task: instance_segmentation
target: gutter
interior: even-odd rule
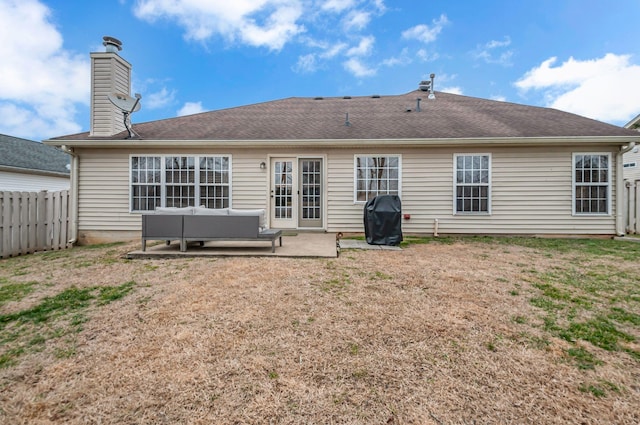
[[[637,144],[632,140],[628,145],[622,146],[616,156],[616,232],[618,236],[624,236],[626,233],[626,227],[624,209],[625,209],[624,198],[624,181],[623,172],[624,168],[623,155],[633,149]]]
[[[297,148],[304,147],[327,148],[354,148],[383,146],[406,147],[428,147],[507,146],[583,146],[593,144],[625,145],[638,136],[571,136],[569,137],[494,137],[460,138],[408,139],[264,139],[238,139],[234,140],[216,139],[187,140],[173,139],[156,140],[152,139],[95,139],[91,140],[85,139],[68,140],[54,139],[44,140],[44,144],[54,146],[63,146],[83,148],[118,149],[127,148],[145,148],[149,149],[166,148],[187,148],[210,147],[247,149],[264,148]]]
[[[79,156],[70,148],[63,144],[60,149],[71,156],[71,168],[70,172],[71,188],[71,203],[70,207],[71,219],[71,239],[67,242],[72,245],[77,244],[78,226],[78,180]]]

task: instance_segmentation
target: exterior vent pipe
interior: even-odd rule
[[[434,83],[435,75],[436,74],[432,73],[430,75],[430,85],[428,99],[432,99],[431,100],[435,99],[434,88]]]
[[[113,37],[109,36],[104,36],[103,39],[103,44],[105,47],[106,52],[113,53],[117,53],[117,52],[122,50],[122,42],[119,40]]]

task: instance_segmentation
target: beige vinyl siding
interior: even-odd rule
[[[268,209],[268,193],[267,189],[268,173],[268,169],[260,169],[260,163],[263,162],[268,165],[267,152],[255,151],[248,151],[232,153],[232,207],[240,209],[252,209],[263,208]]]
[[[403,214],[411,214],[411,220],[403,220],[403,231],[407,234],[432,234],[436,218],[440,234],[615,234],[615,149],[540,148],[451,148],[357,149],[303,150],[287,152],[235,149],[146,150],[124,151],[109,149],[80,149],[79,176],[79,237],[107,232],[139,235],[141,214],[129,212],[129,163],[131,155],[230,155],[232,164],[232,190],[231,201],[234,208],[269,208],[268,169],[260,169],[260,162],[270,163],[268,157],[325,157],[327,214],[325,230],[333,232],[363,232],[363,203],[354,202],[354,155],[398,155],[402,157],[401,182]],[[572,216],[572,156],[574,152],[611,152],[611,212],[605,216]],[[491,155],[491,214],[453,214],[453,158],[455,153],[463,154],[484,153]]]
[[[130,95],[130,64],[115,54],[103,53],[92,53],[92,75],[93,75],[91,91],[92,101],[91,132],[92,136],[110,136],[127,129],[124,125],[122,112],[110,102],[107,96],[109,93],[116,92]]]
[[[354,151],[350,150],[338,150],[329,152],[327,156],[327,188],[326,192],[327,198],[327,211],[328,216],[326,218],[327,230],[332,231],[363,231],[363,204],[354,204],[354,187],[355,183],[354,164]],[[383,152],[379,150],[375,150],[371,152],[361,152],[364,154]]]
[[[615,234],[615,150],[609,149],[612,154],[611,212],[606,216],[572,216],[572,152],[593,150],[585,149],[556,148],[551,153],[549,148],[511,148],[489,149],[476,147],[453,149],[398,149],[362,151],[344,151],[329,156],[330,186],[328,196],[329,208],[328,231],[363,232],[363,204],[353,202],[353,154],[402,154],[402,202],[403,214],[410,214],[412,218],[403,221],[403,231],[410,233],[432,233],[437,218],[440,233],[511,234]],[[453,214],[453,157],[454,153],[490,153],[492,158],[491,203],[491,214]],[[604,149],[594,149],[600,153]]]
[[[129,213],[129,154],[111,150],[97,151],[82,152],[79,164],[79,182],[78,191],[79,195],[78,214],[79,231],[96,230],[100,231],[115,230],[126,230],[131,231],[140,229],[140,217]]]
[[[95,231],[140,231],[140,213],[130,213],[130,155],[230,155],[232,159],[232,207],[237,208],[267,208],[267,170],[260,170],[259,163],[266,160],[266,153],[250,152],[234,153],[230,151],[214,150],[155,150],[151,152],[141,151],[93,150],[82,150],[79,168],[79,191],[78,220],[80,233]]]

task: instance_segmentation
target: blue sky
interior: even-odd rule
[[[0,0],[0,133],[37,140],[89,130],[89,52],[103,51],[102,36],[110,35],[123,41],[122,56],[133,65],[132,93],[142,94],[142,109],[131,117],[135,123],[289,97],[400,94],[416,89],[419,82],[435,72],[435,90],[483,98],[557,108],[621,126],[640,113],[640,0],[282,0],[115,0],[89,1],[49,0]]]

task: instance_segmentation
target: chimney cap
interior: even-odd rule
[[[113,37],[109,36],[104,36],[103,39],[103,44],[106,48],[106,51],[109,52],[117,53],[117,51],[121,51],[122,49],[122,42],[119,40]]]

